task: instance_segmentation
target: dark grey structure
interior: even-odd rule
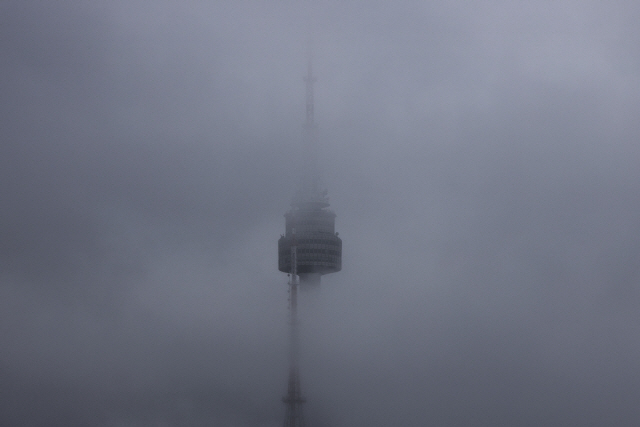
[[[288,273],[292,272],[291,257],[291,251],[294,228],[297,247],[297,271],[302,283],[317,283],[321,275],[340,271],[342,266],[342,242],[335,231],[335,213],[327,209],[329,204],[326,200],[306,201],[294,204],[291,210],[285,214],[285,234],[281,236],[278,242],[279,270]]]
[[[326,190],[319,190],[319,175],[315,153],[317,144],[316,127],[314,119],[313,84],[316,80],[313,76],[311,62],[309,62],[306,83],[306,102],[305,145],[304,174],[301,188],[291,204],[291,208],[285,215],[285,233],[278,242],[278,267],[281,272],[292,273],[291,252],[294,230],[297,241],[297,273],[300,277],[301,284],[319,283],[321,275],[340,271],[342,267],[342,242],[335,230],[335,213],[328,209],[329,205]]]
[[[282,398],[287,407],[283,427],[304,427],[304,420],[302,408],[305,401],[301,391],[298,362],[298,333],[297,298],[299,285],[319,284],[322,275],[340,271],[342,266],[342,242],[335,230],[335,213],[328,209],[329,205],[326,190],[320,191],[319,175],[315,153],[317,144],[316,131],[313,114],[313,84],[315,80],[312,73],[311,61],[309,61],[306,82],[306,107],[304,171],[301,188],[291,204],[291,208],[285,215],[285,232],[278,241],[278,258],[279,270],[289,274],[290,342],[289,360],[290,358],[287,394]]]

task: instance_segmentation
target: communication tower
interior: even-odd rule
[[[285,234],[280,237],[278,244],[279,271],[292,273],[292,244],[294,227],[297,235],[297,273],[300,277],[301,286],[308,284],[319,284],[321,275],[340,271],[342,266],[342,242],[335,230],[335,213],[328,209],[329,203],[326,190],[321,189],[319,185],[320,176],[317,165],[317,135],[314,115],[313,84],[315,80],[312,71],[312,63],[309,59],[307,75],[304,79],[306,83],[306,121],[304,127],[305,156],[302,185],[294,197],[290,209],[285,215]]]
[[[286,405],[286,414],[283,427],[304,427],[302,407],[305,400],[301,392],[298,361],[298,334],[297,295],[299,286],[319,285],[321,276],[342,270],[342,242],[335,230],[335,213],[328,209],[329,204],[326,190],[320,190],[320,176],[317,164],[317,134],[314,119],[314,108],[313,85],[315,81],[312,70],[312,60],[309,56],[307,75],[304,79],[306,86],[306,120],[304,126],[304,136],[305,150],[303,168],[302,185],[294,197],[290,209],[285,215],[285,232],[278,241],[278,258],[279,270],[289,274],[290,346],[289,375],[287,393],[283,400]]]

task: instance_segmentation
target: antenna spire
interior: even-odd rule
[[[319,188],[320,184],[320,174],[318,166],[318,145],[317,130],[314,118],[314,84],[317,80],[313,72],[313,40],[309,38],[307,44],[307,72],[303,79],[306,84],[306,120],[304,127],[305,152],[303,165],[304,169],[303,179],[302,194],[303,199],[321,201],[325,199]]]
[[[313,128],[315,126],[314,119],[314,85],[316,78],[313,74],[313,59],[312,42],[313,41],[309,40],[307,69],[307,74],[304,78],[306,85],[306,128],[309,129]]]

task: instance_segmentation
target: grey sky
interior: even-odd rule
[[[276,243],[298,178],[304,105],[305,40],[311,27],[315,42],[316,114],[321,144],[320,160],[343,246],[343,272],[324,277],[322,288],[301,295],[303,326],[302,387],[308,399],[307,419],[309,426],[636,426],[640,421],[640,310],[640,179],[639,116],[640,98],[640,8],[628,2],[568,1],[399,1],[395,2],[97,1],[42,2],[23,0],[0,3],[0,88],[2,115],[0,130],[0,338],[0,424],[10,426],[167,426],[171,425],[276,426],[282,422],[286,372],[286,277],[277,271]]]

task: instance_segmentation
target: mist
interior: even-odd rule
[[[287,277],[277,269],[277,243],[291,199],[300,184],[306,39],[314,35],[315,108],[321,172],[343,243],[342,271],[324,277],[321,287],[300,292],[301,377],[307,426],[636,426],[640,421],[640,292],[640,129],[639,8],[631,3],[560,0],[554,2],[460,1],[336,2],[198,2],[86,1],[42,2],[25,0],[0,3],[0,109],[0,320],[0,424],[6,426],[281,426],[287,374]]]

